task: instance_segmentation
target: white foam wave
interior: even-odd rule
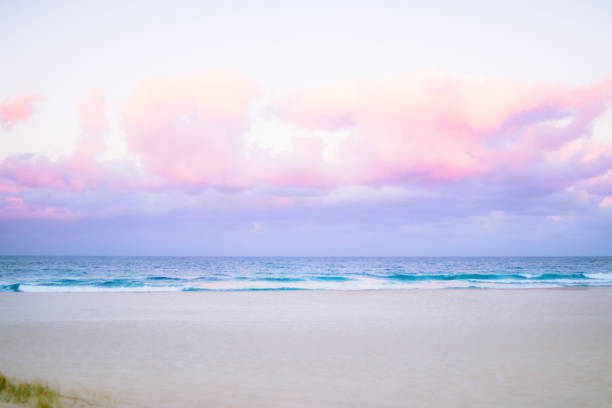
[[[585,276],[591,279],[593,279],[611,282],[612,284],[612,273],[586,273]]]
[[[18,290],[22,292],[159,292],[174,292],[187,290],[232,291],[267,290],[337,290],[348,291],[371,290],[424,289],[449,289],[472,288],[512,289],[521,288],[548,288],[572,286],[579,286],[585,283],[589,286],[607,286],[612,284],[612,274],[597,273],[585,275],[589,277],[590,281],[571,279],[557,279],[553,281],[530,282],[510,280],[492,281],[458,280],[406,281],[398,281],[368,277],[363,277],[346,281],[289,281],[283,282],[262,280],[258,281],[236,280],[198,282],[188,286],[143,286],[139,287],[119,286],[108,287],[90,286],[57,286],[35,285],[19,285]]]
[[[161,292],[182,291],[182,287],[161,286],[125,287],[107,287],[85,286],[53,286],[31,285],[19,285],[19,292],[49,293],[82,292]]]

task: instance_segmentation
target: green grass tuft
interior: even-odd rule
[[[9,379],[0,372],[0,401],[9,403],[26,405],[38,408],[59,408],[61,406],[58,400],[59,393],[45,385],[38,382],[16,382]]]

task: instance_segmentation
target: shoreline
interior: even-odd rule
[[[332,293],[349,293],[378,292],[385,293],[390,292],[443,291],[522,291],[590,290],[612,289],[612,285],[600,285],[594,286],[584,285],[580,286],[576,285],[570,286],[530,287],[441,287],[387,288],[383,289],[379,288],[365,289],[335,289],[285,288],[265,288],[243,289],[188,289],[170,290],[162,289],[146,290],[150,288],[139,290],[131,290],[128,288],[118,290],[112,289],[82,290],[84,291],[73,290],[63,291],[59,290],[43,291],[19,291],[12,290],[0,291],[0,296],[6,294],[21,295],[25,294],[29,295],[50,294],[66,295],[71,294],[91,295],[100,294],[153,294],[176,293],[210,294],[217,293],[274,293],[297,292],[302,293],[306,292],[313,293],[321,292]]]
[[[79,393],[109,395],[115,406],[135,407],[148,406],[306,407],[503,406],[605,406],[612,398],[612,287],[573,287],[537,289],[385,290],[342,291],[333,290],[197,292],[0,293],[0,371],[11,377],[42,380]]]

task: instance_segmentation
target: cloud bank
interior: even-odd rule
[[[90,217],[94,214],[144,211],[145,196],[162,195],[169,197],[159,210],[183,210],[187,200],[190,208],[205,211],[222,202],[222,207],[280,214],[288,208],[297,216],[316,218],[330,208],[342,208],[345,214],[370,213],[372,208],[388,208],[407,217],[433,218],[450,214],[460,216],[489,213],[494,210],[537,212],[551,220],[568,220],[566,212],[607,211],[611,207],[612,145],[592,136],[595,121],[608,113],[612,98],[612,80],[605,80],[587,87],[573,88],[558,84],[536,84],[511,80],[488,80],[437,73],[420,73],[367,81],[345,81],[273,95],[240,74],[212,71],[184,78],[152,78],[138,84],[120,106],[109,107],[101,90],[91,90],[77,107],[80,118],[80,136],[72,154],[55,159],[23,153],[8,156],[0,165],[0,216],[5,217]],[[1,123],[7,129],[31,115],[39,98],[31,95],[0,104]],[[120,118],[118,126],[124,135],[127,155],[121,160],[104,160],[105,138],[111,128],[107,115],[114,110]],[[107,197],[91,208],[82,205],[82,197],[89,194]]]

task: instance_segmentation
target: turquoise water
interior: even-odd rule
[[[536,288],[612,286],[612,257],[411,257],[407,258],[349,257],[88,257],[0,256],[0,291],[31,292],[144,291],[216,291],[257,290],[346,290],[452,288]]]

